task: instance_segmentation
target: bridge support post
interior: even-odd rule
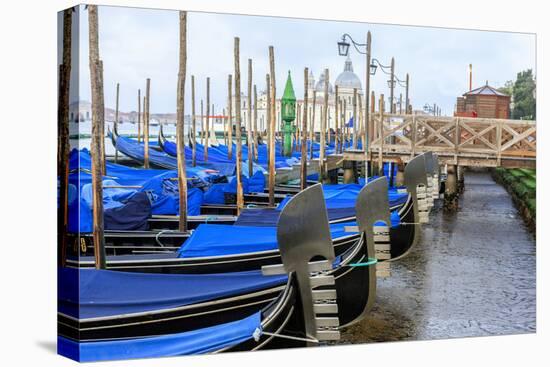
[[[345,160],[343,163],[344,176],[343,178],[344,184],[355,183],[355,165],[353,161]]]
[[[397,171],[395,181],[395,186],[403,186],[405,183],[404,174],[405,164],[402,162],[398,163],[397,164]]]
[[[462,193],[464,190],[464,173],[465,167],[461,166],[457,166],[457,191],[458,193]]]
[[[458,167],[457,165],[447,165],[447,178],[445,187],[444,200],[444,209],[447,210],[453,211],[458,209],[458,194],[459,196],[458,187],[458,179],[457,175]]]

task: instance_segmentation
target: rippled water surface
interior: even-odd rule
[[[504,188],[494,182],[487,172],[467,172],[465,176],[465,191],[461,197],[459,211],[455,213],[445,213],[439,209],[432,211],[429,224],[423,228],[421,241],[408,257],[392,264],[392,277],[378,280],[377,297],[374,308],[364,321],[343,330],[341,344],[385,341],[418,340],[528,333],[536,332],[536,305],[535,282],[536,271],[535,242],[533,235],[527,229]]]

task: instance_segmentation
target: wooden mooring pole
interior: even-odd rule
[[[248,77],[247,100],[247,144],[248,150],[247,154],[248,164],[248,169],[249,177],[253,177],[253,167],[254,145],[252,135],[252,73],[252,59],[248,59]]]
[[[369,31],[367,32],[366,53],[366,72],[365,95],[365,110],[364,114],[365,136],[363,149],[364,151],[365,179],[367,183],[367,178],[371,175],[372,171],[371,166],[372,165],[371,160],[369,156],[369,151],[372,139],[372,131],[370,113],[370,74],[372,39],[371,32]]]
[[[358,123],[357,118],[357,88],[354,88],[353,91],[353,107],[352,105],[353,111],[353,128],[352,126],[353,132],[353,144],[352,146],[355,151],[357,148],[357,127]]]
[[[59,266],[64,267],[66,263],[66,257],[68,238],[68,199],[69,177],[70,142],[69,121],[69,103],[71,63],[72,25],[72,17],[73,7],[63,11],[63,51],[62,62],[59,66],[59,82],[58,105],[58,154],[57,161],[58,165],[59,189],[58,230],[58,256]]]
[[[235,79],[235,110],[236,132],[236,145],[237,153],[236,165],[237,187],[237,215],[239,214],[244,204],[241,171],[242,154],[241,121],[241,96],[240,73],[240,62],[239,45],[240,41],[239,37],[234,37],[234,57]]]
[[[192,99],[191,103],[192,113],[192,125],[191,132],[192,140],[191,138],[192,150],[192,166],[195,167],[196,165],[196,122],[195,99],[195,79],[193,74],[191,77],[191,87]]]
[[[228,76],[228,144],[228,159],[231,160],[233,155],[232,151],[233,151],[232,147],[233,143],[233,129],[232,108],[232,76],[230,73]]]
[[[93,215],[93,233],[95,265],[96,269],[105,269],[106,265],[106,258],[104,236],[103,203],[101,144],[103,137],[101,128],[102,126],[101,120],[103,116],[102,110],[104,110],[103,101],[101,97],[102,89],[102,77],[99,75],[102,71],[99,58],[98,31],[98,14],[96,5],[88,5],[89,18],[89,57],[91,84],[92,110],[92,136],[91,143],[92,177],[93,203],[92,207]]]
[[[304,90],[303,107],[302,126],[301,151],[301,166],[300,185],[300,189],[303,190],[307,187],[307,129],[307,121],[308,99],[308,81],[309,71],[307,67],[304,70]]]
[[[327,168],[325,160],[325,137],[328,119],[328,97],[329,75],[329,70],[328,67],[325,71],[324,99],[324,105],[322,118],[321,122],[320,137],[320,144],[319,167],[319,182],[325,182],[327,179]]]
[[[208,147],[210,143],[210,126],[209,128],[210,122],[210,77],[207,77],[206,80],[206,130],[205,134],[204,155],[204,161],[208,163]]]
[[[254,159],[257,160],[258,158],[258,122],[257,101],[257,88],[255,83],[253,88],[254,90],[254,114],[253,118],[254,124],[253,130],[254,128],[253,135],[254,155]]]
[[[267,144],[268,168],[268,173],[270,176],[271,168],[271,154],[270,156],[271,148],[271,141],[273,137],[274,139],[274,134],[271,129],[271,99],[270,97],[271,93],[270,88],[270,75],[266,73],[266,122]],[[268,187],[270,181],[268,179]]]
[[[275,133],[277,117],[276,116],[276,78],[275,71],[274,50],[273,46],[269,46],[270,79],[270,132],[272,135],[270,140],[269,161],[269,206],[273,207],[275,204],[274,197],[275,175]]]
[[[149,169],[149,133],[150,111],[150,78],[146,78],[146,92],[144,110],[144,168]]]
[[[339,120],[340,122],[339,113],[339,100],[338,89],[338,85],[335,85],[335,103],[334,101],[335,107],[335,149],[336,153],[338,152],[339,142]]]
[[[181,10],[179,13],[179,66],[177,88],[177,105],[176,128],[177,156],[178,179],[179,199],[179,231],[183,232],[187,232],[187,182],[186,173],[185,150],[184,120],[185,112],[184,108],[185,92],[186,64],[187,59],[186,26],[186,22],[187,12]]]
[[[119,89],[120,85],[118,82],[116,85],[116,94],[115,113],[115,118],[114,125],[117,126],[119,121]],[[114,159],[116,164],[118,161],[118,150],[115,145],[115,157]]]
[[[310,133],[310,160],[314,159],[313,158],[313,153],[314,149],[313,148],[315,136],[315,124],[316,104],[316,90],[313,90],[312,114]]]
[[[138,104],[137,121],[138,133],[137,140],[139,144],[141,141],[141,91],[142,90],[138,89]]]
[[[445,183],[444,204],[444,210],[455,211],[458,207],[458,181],[457,177],[458,167],[457,165],[448,164],[447,167],[447,178]]]

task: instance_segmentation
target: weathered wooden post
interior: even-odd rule
[[[267,143],[268,169],[268,174],[270,175],[271,160],[270,156],[271,148],[271,140],[274,136],[274,132],[272,132],[271,127],[271,103],[270,92],[271,94],[270,87],[270,75],[266,73],[266,121]],[[268,185],[269,187],[269,182]]]
[[[402,106],[403,101],[403,97],[402,93],[400,93],[399,102],[399,114],[402,114],[403,109]]]
[[[118,125],[119,119],[119,83],[117,83],[116,88],[116,94],[115,113],[115,119],[114,124],[117,125]],[[119,162],[118,161],[118,150],[115,145],[115,163]]]
[[[275,133],[277,117],[276,114],[276,77],[275,73],[274,50],[273,46],[269,46],[270,79],[270,122],[270,134],[271,132],[269,155],[269,206],[273,207],[275,204],[274,197],[275,175]]]
[[[237,152],[236,168],[237,184],[237,214],[239,214],[244,205],[243,198],[243,193],[241,172],[242,152],[241,125],[241,99],[240,76],[239,45],[240,37],[234,37],[234,57],[235,79],[235,102],[236,138],[237,142],[236,146]]]
[[[348,143],[350,138],[349,133],[349,126],[347,126],[348,122],[347,115],[347,100],[348,99],[344,98],[343,103],[342,114],[343,112],[343,139],[347,146],[347,142]]]
[[[231,160],[233,155],[232,151],[233,151],[232,147],[233,143],[233,131],[232,108],[232,76],[230,73],[228,76],[228,120],[229,118],[228,125],[228,159]]]
[[[201,122],[201,130],[200,137],[201,145],[205,146],[204,145],[205,130],[204,119],[204,110],[203,101],[201,98],[201,104],[200,102],[201,110],[200,108]]]
[[[215,112],[215,105],[213,104],[211,104],[211,117],[212,115],[211,124],[211,128],[209,131],[209,139],[208,144],[211,144],[212,142],[216,143],[217,139],[215,134],[214,125],[216,113]]]
[[[68,199],[69,177],[70,140],[69,123],[69,101],[70,85],[71,63],[72,26],[72,15],[73,9],[71,8],[63,11],[63,51],[62,62],[59,66],[58,120],[58,157],[57,157],[59,184],[58,234],[58,254],[59,266],[64,267],[66,262],[68,223]]]
[[[185,139],[184,130],[184,115],[185,85],[187,53],[186,32],[186,20],[187,12],[179,11],[180,29],[179,56],[179,65],[177,89],[177,108],[176,127],[177,157],[178,180],[179,198],[179,231],[183,232],[187,232],[187,186],[185,154],[185,147],[184,143]]]
[[[101,116],[99,120],[100,122],[100,132],[101,136],[100,143],[100,151],[101,163],[100,163],[102,175],[106,175],[106,161],[105,138],[105,115],[104,90],[103,67],[103,61],[99,59],[98,68],[98,73],[99,81],[98,85],[99,89],[99,96],[100,102],[99,102],[102,107],[100,112]]]
[[[320,145],[319,168],[319,182],[325,182],[327,179],[327,166],[325,160],[325,135],[327,126],[328,118],[328,97],[329,75],[329,69],[325,69],[325,74],[324,97],[324,105],[322,118],[321,122],[320,137]]]
[[[210,87],[210,77],[207,77],[206,82],[206,130],[205,134],[204,155],[204,161],[208,163],[208,149],[210,142]]]
[[[257,102],[257,88],[255,83],[254,85],[254,111],[253,122],[254,120],[253,127],[254,131],[253,132],[253,137],[254,155],[254,159],[257,160],[258,158],[258,123]]]
[[[301,162],[300,189],[303,190],[307,187],[307,129],[307,122],[308,100],[308,81],[309,71],[307,67],[304,70],[304,89],[303,108],[302,125],[301,152]]]
[[[394,74],[395,68],[395,62],[394,57],[392,57],[391,62],[391,68],[390,97],[390,113],[395,113],[394,98],[395,78],[395,72]]]
[[[315,127],[315,123],[316,103],[316,91],[314,88],[313,92],[312,113],[311,125],[310,132],[310,159],[313,159],[313,146],[315,135],[315,130],[314,132]]]
[[[227,133],[227,125],[228,121],[227,120],[226,110],[224,107],[222,111],[223,133],[223,137],[224,145],[227,146],[227,138],[228,140]]]
[[[104,269],[106,266],[106,259],[104,238],[103,203],[102,170],[101,163],[101,141],[103,138],[101,127],[102,110],[103,108],[101,94],[102,89],[101,86],[102,79],[100,75],[101,71],[99,56],[98,33],[98,17],[96,5],[88,5],[89,17],[89,57],[91,84],[92,110],[92,138],[91,143],[92,177],[93,203],[92,207],[93,215],[93,234],[95,265],[96,269]]]
[[[384,134],[384,117],[385,109],[384,94],[380,94],[379,107],[380,118],[379,121],[379,136],[380,140],[379,145],[379,156],[378,163],[379,175],[382,176],[384,175],[383,168],[383,156]]]
[[[137,117],[138,133],[137,140],[139,144],[141,141],[141,91],[142,90],[138,89],[138,108]]]
[[[196,121],[195,100],[195,79],[193,74],[191,77],[191,82],[192,104],[192,126],[191,130],[192,142],[191,141],[192,147],[192,166],[195,167],[196,165]]]
[[[146,78],[146,92],[144,110],[144,168],[149,169],[149,132],[150,110],[150,78]]]
[[[353,149],[356,150],[357,148],[357,88],[354,88],[353,93],[353,106],[352,104],[353,111],[352,109],[353,121]]]
[[[447,167],[447,178],[445,183],[444,202],[444,210],[455,211],[458,207],[458,186],[457,177],[458,165],[448,164]]]
[[[339,102],[338,89],[338,85],[335,85],[335,98],[334,102],[335,106],[335,152],[338,153],[339,145],[339,120],[340,122],[339,113]]]
[[[345,99],[344,97],[344,102],[341,98],[338,104],[340,112],[339,116],[340,124],[339,138],[340,144],[338,152],[343,153],[345,142],[345,137],[344,133],[345,129],[345,112],[343,108],[343,104],[345,103]]]
[[[344,171],[343,180],[344,184],[355,183],[354,161],[345,160],[342,167]],[[347,101],[344,97],[343,105],[344,123],[347,137],[344,138],[348,141],[350,137],[349,134],[350,130],[346,120],[347,110]],[[354,100],[355,102],[356,91],[354,89]],[[355,124],[355,120],[353,123]]]
[[[248,151],[247,153],[249,178],[253,176],[253,158],[254,154],[253,150],[252,131],[252,73],[252,59],[248,59],[248,78],[247,101],[247,142]]]
[[[365,180],[366,183],[368,178],[371,174],[371,160],[369,156],[369,151],[372,139],[372,130],[370,114],[370,105],[369,101],[370,95],[370,74],[372,39],[371,33],[369,30],[367,33],[366,50],[366,71],[365,94],[365,110],[364,114],[365,136],[363,149],[364,149]],[[372,104],[374,105],[374,101]]]
[[[409,75],[407,72],[406,77],[406,82],[405,101],[405,107],[406,105],[405,112],[406,114],[410,114],[411,113],[409,109],[410,105],[409,96]]]
[[[464,190],[464,173],[465,167],[463,166],[457,166],[457,191],[458,193],[462,193]]]

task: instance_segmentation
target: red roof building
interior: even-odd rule
[[[479,88],[474,89],[457,98],[457,100],[455,116],[470,117],[491,118],[508,119],[510,114],[510,103],[511,97],[486,84]]]

